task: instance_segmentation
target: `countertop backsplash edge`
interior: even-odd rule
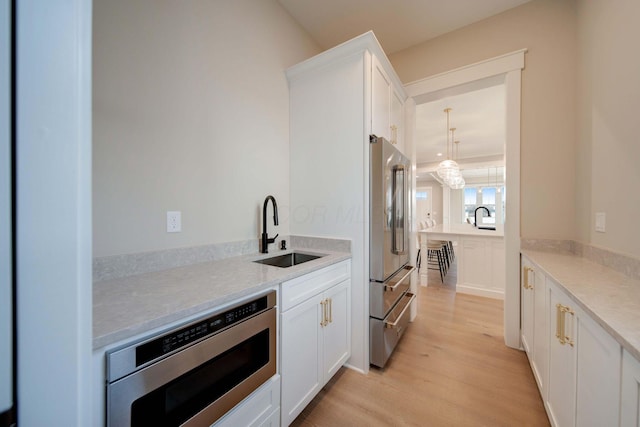
[[[547,252],[555,252],[565,254],[571,254],[585,259],[613,270],[635,280],[640,280],[640,259],[606,249],[572,240],[561,240],[521,238],[521,248],[527,250],[531,250]]]

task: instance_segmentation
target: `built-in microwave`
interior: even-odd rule
[[[209,426],[269,379],[276,374],[276,291],[270,292],[239,303],[201,319],[107,353],[107,426]]]

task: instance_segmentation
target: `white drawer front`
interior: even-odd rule
[[[283,312],[306,300],[311,297],[320,293],[332,286],[346,279],[350,278],[350,260],[346,260],[335,264],[310,273],[288,281],[283,282],[281,289],[281,311]]]

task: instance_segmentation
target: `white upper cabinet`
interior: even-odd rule
[[[394,85],[377,57],[373,55],[372,60],[372,113],[371,124],[372,134],[389,140],[392,144],[396,145],[401,152],[404,152],[404,99],[403,95]]]
[[[388,140],[391,140],[390,123],[390,107],[391,109],[390,93],[391,83],[388,76],[377,58],[374,56],[372,59],[372,114],[372,133],[379,137],[383,137]]]

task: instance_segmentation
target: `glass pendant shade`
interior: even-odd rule
[[[461,175],[454,178],[448,182],[449,186],[453,189],[455,190],[464,188],[465,184],[466,184],[464,179]]]
[[[453,146],[455,143],[456,149],[456,155],[457,153],[457,145],[460,141],[455,141],[454,136],[455,127],[450,127],[449,119],[450,119],[449,115],[451,111],[451,108],[447,108],[443,111],[447,114],[447,136],[446,140],[447,146],[447,159],[441,162],[436,169],[437,175],[443,180],[446,185],[453,189],[461,189],[465,187],[465,182],[462,176],[459,166],[456,161],[449,158],[449,153],[453,153]],[[451,132],[451,148],[450,150],[449,131]]]
[[[437,173],[439,177],[446,181],[452,176],[459,173],[459,167],[456,161],[447,159],[447,160],[442,161],[439,165],[437,169]]]

